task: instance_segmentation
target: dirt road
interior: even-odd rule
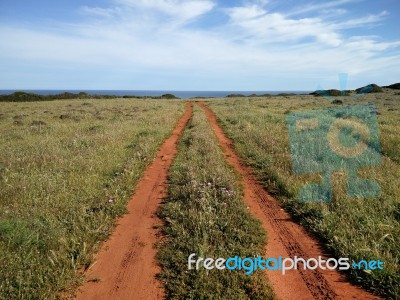
[[[232,142],[224,133],[218,123],[215,115],[202,101],[200,105],[204,110],[225,154],[227,160],[242,177],[245,200],[254,216],[260,220],[268,235],[268,240],[265,257],[291,257],[298,256],[306,259],[320,256],[326,259],[326,254],[322,249],[321,245],[306,232],[303,227],[295,223],[287,212],[282,209],[277,200],[270,196],[259,183],[251,171],[234,152]],[[343,274],[336,271],[306,270],[290,270],[284,277],[280,272],[272,271],[266,272],[278,298],[283,299],[372,299],[380,299],[349,283]]]
[[[80,288],[77,296],[77,300],[104,299],[110,300],[141,299],[163,299],[165,295],[160,282],[156,279],[156,275],[160,270],[156,260],[156,250],[153,245],[157,242],[157,231],[154,227],[161,222],[155,215],[161,201],[166,195],[166,183],[168,172],[173,159],[177,152],[177,142],[192,114],[192,104],[188,104],[185,113],[179,121],[171,136],[167,139],[160,149],[155,160],[145,172],[143,177],[138,184],[134,195],[128,204],[128,213],[119,220],[116,228],[110,239],[105,242],[96,257],[96,263],[86,274],[87,282]],[[245,200],[252,214],[261,221],[268,235],[268,241],[265,252],[265,257],[291,257],[298,256],[306,259],[320,256],[326,259],[328,255],[323,251],[323,247],[314,239],[283,210],[275,198],[270,196],[258,182],[250,170],[234,152],[232,143],[218,124],[216,116],[202,101],[199,105],[203,108],[225,154],[226,159],[242,177]],[[268,271],[267,275],[279,299],[380,299],[349,283],[341,272],[316,270],[312,271],[293,270],[284,275],[276,271]]]
[[[161,299],[165,296],[160,282],[156,279],[156,275],[160,270],[156,260],[156,250],[153,245],[157,242],[157,231],[154,227],[161,222],[155,214],[162,199],[167,195],[166,182],[169,169],[173,159],[177,152],[177,142],[192,114],[192,104],[187,104],[185,113],[179,121],[172,134],[161,147],[154,161],[147,169],[138,184],[134,194],[128,204],[128,213],[118,220],[117,226],[111,237],[105,242],[96,257],[96,264],[85,274],[87,281],[79,290],[76,299],[80,300],[103,299],[109,300],[114,299],[122,300],[141,299]]]

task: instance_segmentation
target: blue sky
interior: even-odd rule
[[[65,1],[43,0],[30,1],[22,0],[0,0],[0,89],[92,89],[187,90],[313,90],[319,85],[325,88],[339,88],[338,73],[349,73],[348,88],[354,88],[370,83],[383,85],[400,82],[400,33],[398,26],[400,15],[400,2],[396,0],[344,0],[328,1],[288,0],[284,1],[268,0],[219,1],[215,0],[106,0]]]

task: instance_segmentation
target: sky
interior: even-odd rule
[[[230,1],[208,0],[79,0],[60,1],[48,0],[0,0],[0,89],[72,89],[76,90],[93,89],[110,90],[114,89],[137,90],[228,90],[233,91],[314,90],[318,87],[329,88],[339,88],[338,73],[348,73],[347,88],[352,89],[371,83],[385,85],[400,82],[400,32],[399,28],[400,0],[346,0],[324,1],[294,0],[238,0]]]

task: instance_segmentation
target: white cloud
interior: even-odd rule
[[[296,18],[292,16],[299,14],[316,10],[323,11],[355,0],[343,0],[339,1],[308,5],[291,14],[273,13],[268,12],[264,6],[253,4],[231,8],[227,10],[232,25],[242,28],[241,35],[250,39],[257,39],[268,43],[275,42],[293,42],[308,38],[312,38],[329,46],[337,47],[341,45],[345,42],[340,30],[370,25],[374,25],[389,14],[385,11],[375,15],[372,14],[364,17],[351,19],[343,21],[336,21],[324,20],[322,16]],[[343,13],[347,12],[344,9]]]
[[[298,15],[313,12],[322,12],[342,5],[356,2],[360,2],[362,0],[338,0],[334,1],[330,1],[316,4],[317,3],[313,3],[296,8],[288,13],[287,15],[290,16]]]
[[[346,48],[350,50],[355,49],[360,49],[362,52],[371,54],[376,53],[400,46],[400,41],[394,42],[378,42],[368,37],[352,37],[345,46]]]
[[[85,15],[88,15],[98,17],[111,17],[120,9],[114,8],[109,8],[93,7],[83,6],[82,8],[81,6],[80,12]]]
[[[247,21],[255,18],[264,16],[267,12],[261,7],[257,5],[248,5],[250,6],[235,7],[228,9],[227,10],[228,14],[233,22],[237,23],[243,21]]]
[[[331,46],[337,46],[341,44],[341,38],[339,34],[334,31],[332,26],[324,23],[320,18],[308,18],[294,19],[288,18],[284,15],[279,13],[269,13],[264,9],[258,6],[252,5],[253,6],[236,7],[228,10],[228,14],[234,26],[238,26],[247,31],[247,33],[256,38],[259,39],[261,38],[268,42],[280,42],[295,41],[309,37],[315,38],[321,42],[325,43]]]
[[[319,10],[319,13],[322,15],[330,17],[336,17],[342,15],[346,15],[344,14],[348,13],[348,10],[340,8],[325,8],[327,9],[323,9]]]
[[[220,89],[259,89],[263,82],[282,80],[282,85],[288,85],[290,80],[302,80],[308,77],[311,85],[313,81],[332,73],[336,84],[335,74],[345,71],[353,75],[369,72],[382,76],[387,69],[393,74],[400,65],[400,54],[382,55],[384,51],[395,49],[400,46],[400,42],[378,41],[373,37],[348,37],[342,32],[347,28],[372,24],[382,20],[384,13],[349,20],[335,21],[325,19],[321,16],[298,18],[281,13],[268,11],[263,1],[219,11],[229,17],[229,22],[210,29],[204,29],[200,26],[185,26],[190,22],[195,22],[198,17],[218,8],[214,2],[195,0],[116,0],[117,5],[109,8],[93,7],[82,7],[80,13],[91,16],[84,22],[72,25],[59,24],[60,30],[45,30],[0,25],[2,40],[0,44],[0,65],[8,65],[13,63],[40,64],[56,70],[68,68],[97,77],[102,73],[130,74],[140,79],[147,73],[157,85],[142,86],[141,88],[180,88],[181,81],[175,80],[175,86],[160,86],[171,77],[185,80],[185,89],[207,89],[213,86]],[[316,85],[301,88],[312,89]],[[101,88],[99,85],[85,88]],[[193,78],[202,78],[197,83]]]
[[[117,0],[117,2],[124,6],[133,8],[138,9],[149,9],[157,11],[165,14],[177,19],[180,22],[187,22],[212,10],[215,5],[212,1],[204,0],[138,0]]]
[[[374,15],[373,14],[360,18],[351,19],[343,22],[341,22],[335,25],[335,28],[340,29],[345,29],[350,28],[359,27],[370,24],[373,24],[383,20],[383,17],[387,16],[388,12],[386,11],[381,12],[381,13]]]

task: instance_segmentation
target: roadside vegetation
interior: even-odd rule
[[[114,99],[118,98],[131,99],[180,99],[172,94],[164,94],[160,96],[145,96],[125,95],[120,97],[113,95],[89,94],[85,92],[74,93],[66,92],[58,94],[43,95],[29,92],[18,91],[11,94],[5,95],[0,94],[0,102],[26,102],[49,101],[57,100],[88,99]]]
[[[227,163],[204,113],[199,107],[194,106],[194,115],[188,125],[180,142],[178,154],[171,168],[169,178],[169,196],[160,208],[159,215],[164,222],[163,232],[164,236],[163,240],[159,245],[159,259],[162,265],[161,279],[165,282],[168,299],[273,299],[273,294],[263,273],[258,271],[248,276],[243,270],[239,271],[194,269],[188,270],[188,258],[191,253],[195,253],[196,257],[227,258],[232,256],[251,257],[264,254],[264,247],[266,236],[259,222],[250,215],[243,201],[241,187],[237,184],[238,176]]]
[[[277,97],[220,100],[208,102],[209,107],[214,110],[227,134],[233,139],[236,150],[246,163],[254,169],[260,181],[271,194],[275,195],[298,220],[321,238],[332,253],[338,257],[347,257],[355,261],[362,259],[379,259],[385,263],[383,271],[352,271],[348,274],[352,280],[377,293],[393,299],[400,297],[400,150],[400,97],[395,90],[386,89],[381,93],[364,95],[356,100],[351,100],[351,97],[342,97],[334,104],[323,98],[310,95]],[[347,174],[339,169],[333,175],[334,197],[333,202],[313,203],[298,202],[297,197],[300,188],[307,183],[318,183],[321,179],[320,174],[296,176],[292,171],[286,116],[289,112],[335,107],[339,104],[346,105],[372,102],[377,106],[380,135],[383,156],[381,165],[374,167],[366,167],[359,170],[359,176],[378,180],[382,191],[380,198],[351,198],[346,195]]]
[[[112,229],[116,218],[125,212],[125,206],[144,170],[150,163],[158,148],[171,131],[184,110],[184,102],[172,100],[159,101],[130,99],[45,101],[41,99],[35,102],[1,103],[0,111],[0,299],[55,299],[68,296],[80,282],[82,272],[93,264],[93,254]],[[357,261],[361,259],[378,259],[384,262],[384,271],[349,271],[352,280],[377,293],[393,299],[400,298],[400,150],[400,96],[397,90],[384,88],[382,92],[365,95],[353,101],[349,95],[331,103],[319,95],[290,95],[243,97],[236,96],[208,101],[208,106],[215,111],[224,130],[234,141],[235,150],[254,171],[262,184],[307,228],[318,235],[333,255]],[[195,105],[194,114],[179,144],[179,152],[170,171],[169,196],[158,212],[163,221],[163,239],[159,246],[159,258],[163,268],[161,278],[165,283],[167,295],[172,299],[270,299],[274,297],[264,274],[258,271],[249,276],[242,271],[214,270],[187,270],[187,258],[193,252],[199,257],[263,256],[266,235],[258,221],[251,216],[244,203],[237,175],[227,163],[203,111]],[[321,181],[320,173],[297,176],[292,171],[286,116],[291,112],[371,102],[377,106],[382,156],[382,165],[360,168],[358,176],[378,180],[382,191],[380,198],[351,198],[346,195],[347,174],[339,169],[333,175],[334,199],[328,203],[304,203],[297,200],[298,191],[304,184]]]
[[[63,101],[24,103],[1,103],[0,111],[0,299],[55,299],[69,294],[69,288],[79,284],[81,271],[92,264],[92,255],[98,248],[99,242],[108,236],[116,218],[125,212],[125,205],[144,169],[151,161],[162,142],[172,131],[184,108],[184,103],[175,101],[127,100],[67,100]]]

